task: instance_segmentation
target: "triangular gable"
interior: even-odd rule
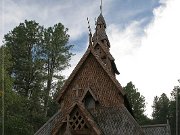
[[[120,94],[125,95],[125,92],[123,90],[121,85],[120,84],[112,74],[109,70],[104,64],[101,60],[95,53],[93,49],[90,48],[92,47],[89,47],[86,52],[81,59],[73,71],[69,77],[66,81],[62,88],[60,93],[58,97],[57,98],[58,103],[61,99],[67,88],[77,73],[81,67],[82,65],[85,61],[91,52],[92,55],[93,53],[93,55],[96,59],[97,61],[101,66],[110,78],[115,85],[119,90]]]
[[[93,93],[91,88],[89,86],[85,91],[81,99],[81,102],[85,97],[88,92],[89,92],[95,101],[96,103],[98,100],[95,94]]]
[[[93,129],[93,130],[97,135],[101,135],[102,132],[96,123],[93,119],[93,118],[90,113],[86,110],[82,104],[78,102],[78,103],[73,104],[73,105],[70,110],[68,113],[67,111],[67,113],[63,120],[59,126],[60,127],[56,127],[56,131],[52,133],[54,134],[52,135],[56,135],[63,124],[63,121],[66,121],[67,116],[71,114],[73,111],[73,110],[77,109],[83,116],[83,117],[87,123],[89,126],[90,124],[91,129]]]

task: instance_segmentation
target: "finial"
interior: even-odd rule
[[[100,11],[102,15],[102,0],[101,0]]]
[[[92,36],[91,29],[88,17],[87,18],[88,23],[89,35],[89,47],[93,46],[92,45]]]
[[[94,20],[95,20],[95,24],[96,26],[97,22],[96,16]]]
[[[91,33],[91,29],[88,17],[87,16],[88,27],[90,35]]]

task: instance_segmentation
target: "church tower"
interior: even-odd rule
[[[109,51],[111,46],[106,33],[106,23],[104,18],[101,12],[97,19],[96,24],[96,28],[94,34],[89,33],[89,44],[88,48],[83,56],[67,80],[61,90],[57,98],[57,101],[60,105],[58,112],[42,127],[37,131],[35,135],[143,135],[144,133],[142,129],[136,121],[133,116],[131,108],[130,109],[126,95],[116,77],[119,73],[116,67],[115,60]]]

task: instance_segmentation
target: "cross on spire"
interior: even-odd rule
[[[79,97],[79,90],[81,90],[81,89],[77,84],[76,87],[72,90],[75,91],[75,99],[78,99]]]

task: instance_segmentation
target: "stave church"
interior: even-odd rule
[[[57,98],[57,103],[58,101],[60,107],[57,113],[42,126],[34,135],[170,135],[170,128],[168,123],[164,124],[154,125],[149,125],[143,126],[138,124],[133,115],[133,113],[127,98],[127,95],[120,84],[117,80],[116,77],[119,73],[115,63],[115,60],[111,54],[110,49],[111,45],[108,39],[106,32],[106,23],[104,18],[101,12],[97,19],[95,33],[92,35],[90,31],[89,36],[89,45],[86,51],[81,59],[69,77],[66,81],[59,94]]]

